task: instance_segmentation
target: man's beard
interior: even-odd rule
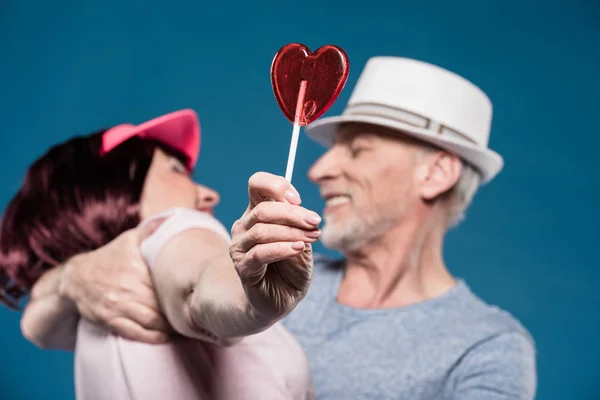
[[[325,247],[345,253],[358,251],[363,246],[373,241],[386,232],[398,221],[398,217],[402,215],[402,210],[396,209],[392,215],[388,214],[385,217],[381,215],[373,215],[371,216],[359,215],[355,211],[344,223],[336,223],[332,221],[328,221],[329,218],[325,217],[325,223],[322,232],[321,241]]]

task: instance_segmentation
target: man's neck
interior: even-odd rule
[[[456,281],[447,270],[442,257],[443,238],[446,231],[438,226],[429,226],[421,221],[407,222],[393,228],[375,240],[361,247],[358,251],[346,254],[347,261],[345,274],[339,289],[337,301],[346,305],[359,308],[391,308],[405,306],[440,296],[456,285]]]

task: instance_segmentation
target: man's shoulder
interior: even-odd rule
[[[505,395],[509,394],[515,398],[533,398],[536,388],[536,346],[533,337],[521,321],[508,311],[498,306],[488,303],[469,291],[467,296],[471,299],[465,299],[466,308],[456,318],[454,322],[460,331],[455,337],[467,341],[464,352],[453,369],[450,378],[454,385],[456,393],[471,393],[476,385],[498,387]]]
[[[449,377],[451,386],[459,393],[470,393],[470,386],[495,387],[502,388],[502,391],[514,391],[515,398],[529,398],[529,393],[534,392],[536,384],[536,347],[533,337],[519,319],[505,309],[484,300],[475,294],[463,280],[457,289],[455,294],[442,310],[436,310],[441,325],[436,327],[435,332],[445,332],[441,337],[435,339],[447,344],[445,348],[446,354],[453,365]],[[440,316],[442,312],[446,313],[444,317]],[[438,358],[444,356],[438,353]],[[477,399],[477,393],[472,394]],[[523,397],[522,393],[528,394]]]
[[[510,333],[520,335],[533,343],[533,338],[521,321],[507,310],[497,305],[489,303],[478,296],[468,287],[463,283],[465,290],[462,291],[458,309],[459,312],[457,317],[464,327],[468,327],[476,330],[489,337],[505,333]]]

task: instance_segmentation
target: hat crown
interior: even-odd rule
[[[480,146],[488,147],[492,117],[492,103],[484,92],[465,78],[435,65],[412,59],[397,57],[374,57],[369,59],[359,78],[348,102],[344,115],[370,113],[383,117],[396,118],[420,127],[440,132],[447,130],[453,131],[461,137]]]

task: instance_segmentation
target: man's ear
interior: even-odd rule
[[[422,171],[420,178],[420,194],[424,201],[430,201],[447,192],[458,182],[461,174],[462,165],[460,159],[456,156],[447,152],[433,152],[423,160]]]

